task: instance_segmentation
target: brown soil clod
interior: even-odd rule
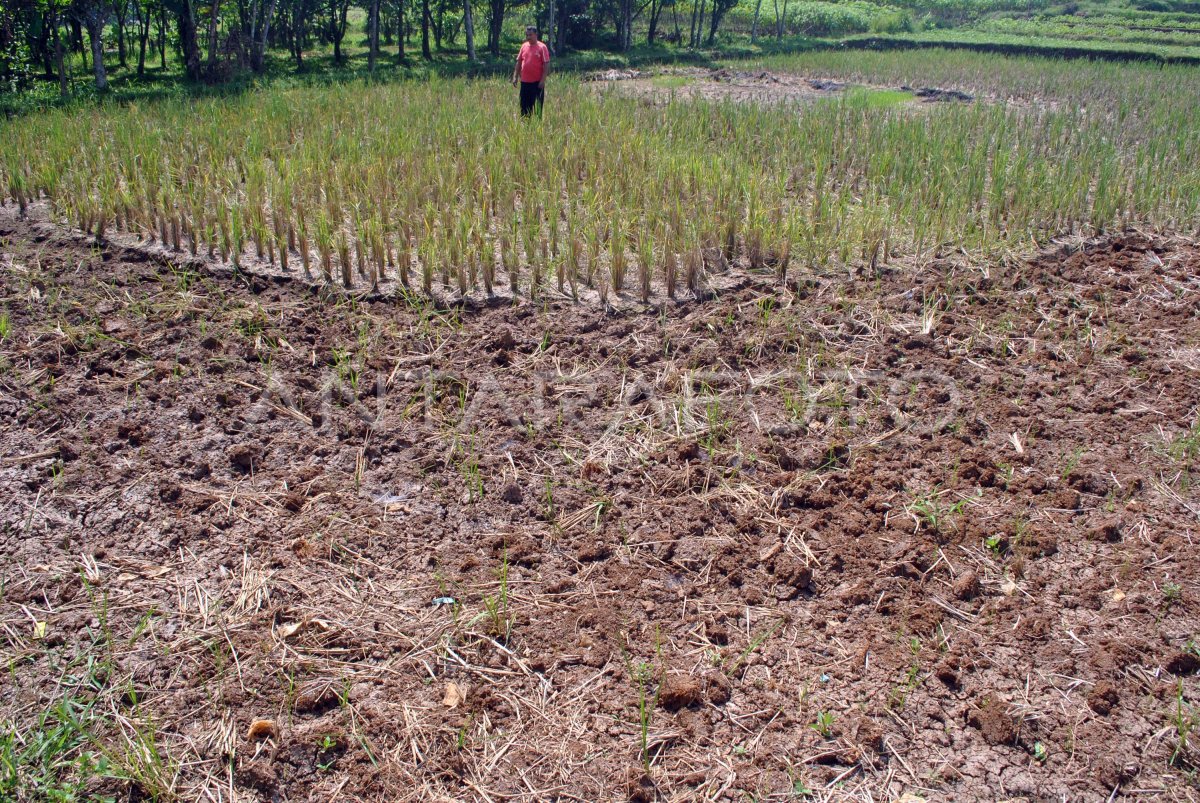
[[[1096,541],[1113,542],[1120,541],[1123,535],[1123,529],[1121,520],[1116,517],[1108,517],[1093,526],[1088,533],[1089,538]]]
[[[305,714],[317,713],[333,708],[339,704],[339,694],[333,683],[329,681],[311,681],[302,685],[296,692],[293,708],[296,713]]]
[[[958,689],[961,683],[959,667],[957,661],[948,657],[937,664],[934,670],[934,676],[950,689]]]
[[[813,581],[813,573],[811,568],[804,562],[792,555],[784,553],[776,556],[771,563],[771,572],[782,586],[782,598],[790,599],[801,593],[810,589]]]
[[[968,570],[959,576],[955,581],[953,587],[953,592],[956,598],[966,601],[974,599],[980,592],[980,581],[977,573],[972,570]]]
[[[978,729],[985,740],[989,743],[995,745],[1015,744],[1018,732],[1018,720],[1011,708],[1005,703],[989,700],[979,708],[973,710],[968,717],[968,724]]]
[[[226,451],[226,455],[232,468],[236,471],[242,473],[252,473],[261,464],[263,453],[262,447],[257,444],[238,444],[230,447]]]
[[[1162,729],[1196,694],[1195,624],[1199,616],[1194,473],[1185,442],[1200,405],[1200,324],[1194,302],[1200,248],[1184,237],[1127,232],[1087,241],[1075,237],[1025,260],[945,253],[918,267],[898,258],[876,277],[805,265],[788,290],[752,276],[718,297],[675,302],[658,312],[594,311],[565,299],[417,310],[381,297],[333,304],[305,287],[209,272],[185,294],[163,263],[9,219],[0,207],[0,301],[13,333],[0,344],[0,549],[6,570],[0,602],[0,646],[18,659],[0,673],[0,720],[31,734],[77,672],[62,674],[63,659],[113,667],[110,678],[77,687],[102,711],[120,710],[176,771],[169,797],[540,800],[566,792],[583,800],[786,797],[799,777],[820,797],[894,798],[910,774],[937,799],[1104,799],[1138,775],[1169,797],[1186,796],[1195,751]],[[642,756],[637,687],[624,667],[637,654],[666,669]],[[101,319],[132,322],[118,338],[66,341],[102,307]],[[921,327],[922,298],[948,297],[929,342],[903,347]],[[246,744],[249,712],[288,716],[285,740],[265,726]],[[792,91],[750,75],[704,87]],[[833,713],[828,736],[811,727],[820,712]],[[781,300],[765,322],[760,300]]]
[[[1166,665],[1167,671],[1174,675],[1178,676],[1191,675],[1200,672],[1200,656],[1194,652],[1186,651],[1180,651],[1172,656],[1168,661]]]
[[[1108,715],[1120,700],[1119,691],[1115,684],[1107,680],[1100,680],[1095,685],[1087,697],[1088,706],[1096,713],[1102,715]]]
[[[705,694],[708,700],[714,705],[720,706],[726,704],[731,699],[733,691],[733,684],[727,676],[719,672],[714,672],[706,677],[705,688]]]
[[[689,674],[669,674],[663,681],[658,692],[658,701],[661,706],[670,711],[676,711],[680,709],[697,705],[704,700],[704,687],[701,680]]]

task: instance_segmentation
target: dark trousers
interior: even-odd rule
[[[520,87],[520,112],[522,117],[528,117],[536,109],[537,116],[541,118],[544,99],[544,89],[539,87],[537,82],[521,82]]]

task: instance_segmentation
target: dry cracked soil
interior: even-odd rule
[[[878,272],[799,270],[784,289],[757,275],[718,297],[623,313],[554,298],[472,309],[405,301],[352,299],[275,278],[207,272],[121,247],[96,245],[6,216],[0,224],[0,537],[4,671],[0,678],[0,719],[9,742],[28,746],[68,701],[83,732],[71,749],[107,759],[96,772],[60,766],[57,783],[78,782],[82,795],[227,800],[740,800],[1197,799],[1200,690],[1200,491],[1200,250],[1183,237],[1135,232],[1060,243],[1026,259],[987,263],[959,254]],[[2,778],[18,800],[44,795],[30,758]]]

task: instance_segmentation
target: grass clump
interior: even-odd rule
[[[89,749],[88,724],[94,715],[93,706],[72,698],[66,698],[40,714],[32,728],[20,728],[13,722],[0,722],[0,800],[23,800],[73,801],[79,798],[94,779],[108,775],[111,770],[108,760],[102,753]]]

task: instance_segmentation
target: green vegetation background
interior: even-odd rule
[[[630,46],[623,49],[605,21],[603,4],[587,5],[595,29],[586,48],[561,47],[555,64],[558,70],[581,71],[672,63],[715,66],[726,61],[824,49],[950,48],[1023,55],[1200,64],[1200,0],[1084,0],[1075,3],[1040,0],[860,0],[738,0],[722,19],[715,39],[688,46],[690,16],[696,11],[694,3],[678,0],[663,6],[655,43],[649,44],[645,12],[635,16]],[[115,64],[113,23],[103,34],[110,87],[98,93],[84,52],[68,52],[69,94],[63,98],[47,67],[29,68],[25,80],[0,82],[0,115],[13,116],[43,107],[95,102],[96,98],[130,102],[181,95],[208,96],[235,93],[263,84],[318,85],[370,77],[374,80],[418,79],[430,76],[489,76],[507,73],[526,21],[544,19],[547,10],[538,4],[508,8],[499,57],[492,56],[484,45],[486,19],[483,8],[475,13],[477,58],[467,60],[459,11],[449,10],[447,34],[427,59],[421,56],[420,27],[409,25],[403,58],[398,57],[395,45],[383,51],[373,73],[368,66],[365,9],[351,6],[340,61],[319,28],[299,70],[286,49],[269,49],[261,72],[230,66],[217,81],[185,81],[175,31],[168,32],[164,59],[151,58],[139,77],[130,56],[124,69]],[[0,0],[0,23],[17,3],[44,3],[48,0]],[[0,77],[5,73],[5,55],[0,52]]]

